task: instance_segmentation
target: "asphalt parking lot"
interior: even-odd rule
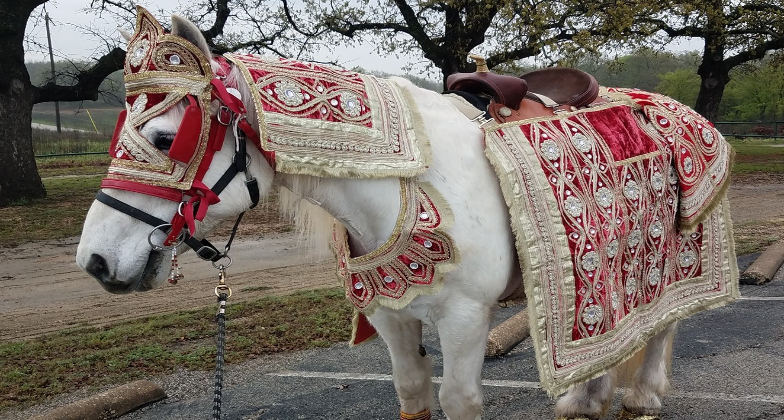
[[[784,420],[784,270],[779,270],[773,281],[763,286],[741,286],[742,299],[731,305],[699,314],[681,322],[675,342],[671,393],[663,399],[662,419],[667,420],[704,420],[722,419],[745,420]],[[229,367],[225,377],[223,411],[225,419],[399,419],[397,401],[391,378],[391,365],[384,343],[377,340],[370,344],[352,348],[345,345],[254,361]],[[484,419],[552,419],[554,402],[538,386],[538,376],[531,343],[527,338],[506,356],[485,361],[483,373],[485,397]],[[123,416],[122,419],[210,419],[212,403],[212,374],[183,372],[158,381],[169,395],[167,399]],[[442,373],[442,361],[436,334],[432,329],[426,329],[424,344],[433,361],[436,388]],[[495,322],[500,322],[521,308],[499,309]],[[614,418],[620,408],[621,395],[619,391],[607,418]],[[741,271],[754,259],[750,256],[740,259]],[[436,408],[433,419],[445,419],[443,413]]]

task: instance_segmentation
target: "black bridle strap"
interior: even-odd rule
[[[141,221],[147,224],[157,228],[165,232],[166,228],[170,226],[170,223],[136,208],[110,196],[102,191],[100,189],[95,197],[96,200],[104,204]]]
[[[102,191],[99,190],[95,197],[96,200],[104,204],[166,233],[166,229],[171,226],[171,223],[149,214],[110,196]],[[215,246],[205,239],[199,240],[186,233],[183,240],[185,244],[195,251],[202,259],[213,261],[219,261],[224,255],[220,253]]]
[[[246,146],[247,142],[243,135],[243,138],[238,138],[238,149],[235,153],[232,166],[231,164],[221,177],[211,189],[218,196],[234,178],[238,174],[242,172],[246,174],[246,179],[245,183],[251,200],[251,209],[256,207],[260,200],[260,193],[257,180],[248,175],[247,170],[247,151]],[[236,134],[241,137],[241,132]]]

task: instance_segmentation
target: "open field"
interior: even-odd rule
[[[119,114],[123,107],[109,107],[104,104],[96,105],[88,102],[84,102],[82,107],[69,104],[61,104],[60,114],[61,120],[61,125],[64,129],[81,130],[111,136]],[[56,126],[56,120],[53,103],[44,103],[35,105],[33,112],[33,122],[52,126]]]

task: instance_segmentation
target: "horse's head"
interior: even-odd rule
[[[238,91],[225,85],[230,67],[227,62],[211,56],[207,43],[195,24],[178,17],[172,18],[172,33],[166,33],[162,27],[146,10],[139,8],[135,32],[129,39],[125,64],[126,110],[121,113],[109,151],[113,159],[107,176],[86,218],[76,258],[78,266],[97,279],[106,290],[115,293],[149,290],[163,283],[169,272],[166,250],[174,246],[198,248],[202,246],[193,236],[202,237],[219,222],[236,217],[271,189],[272,170],[255,147],[243,136],[235,137],[237,132],[246,132],[250,138],[257,138],[244,116],[246,111]],[[199,254],[203,257],[215,259],[215,248],[204,247]],[[254,163],[252,170],[246,170],[246,155]]]

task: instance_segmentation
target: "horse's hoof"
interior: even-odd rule
[[[624,408],[618,413],[617,420],[661,420],[661,417],[657,415],[645,415],[635,414],[630,412]]]
[[[559,418],[555,420],[595,420],[595,418],[585,417],[559,417]]]

